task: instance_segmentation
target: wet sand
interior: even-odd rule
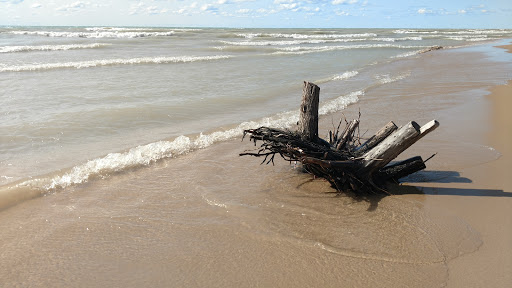
[[[399,157],[421,155],[424,159],[438,152],[427,164],[427,170],[408,178],[407,182],[393,190],[397,195],[359,199],[337,193],[324,181],[302,173],[292,165],[276,158],[275,165],[259,165],[261,159],[237,156],[242,150],[254,148],[248,141],[228,141],[173,159],[167,159],[145,168],[133,170],[24,202],[0,212],[0,286],[41,287],[371,287],[508,287],[511,282],[511,231],[512,191],[506,170],[510,165],[510,117],[506,109],[510,103],[510,85],[495,87],[494,77],[505,71],[503,65],[484,59],[482,52],[469,50],[463,52],[455,50],[439,51],[395,63],[396,71],[408,71],[412,76],[401,81],[369,90],[356,105],[348,107],[343,113],[349,119],[362,113],[361,132],[372,133],[391,120],[400,125],[414,119],[421,125],[435,118],[442,125]],[[320,131],[325,134],[342,116],[341,112],[321,118]]]

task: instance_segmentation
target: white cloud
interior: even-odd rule
[[[35,4],[31,5],[31,8],[38,9],[36,8],[40,8],[43,6],[39,3],[33,3]]]
[[[56,8],[57,11],[76,12],[85,8],[86,6],[87,5],[91,3],[89,2],[86,3],[81,1],[76,1],[76,2]]]
[[[298,7],[298,4],[296,3],[282,3],[284,4],[280,4],[280,6],[281,8],[286,10],[290,10],[294,9]]]
[[[354,4],[358,2],[358,0],[334,0],[330,3],[333,5],[348,4]]]
[[[218,0],[217,3],[221,5],[226,4],[240,3],[247,2],[253,2],[257,0]]]
[[[428,10],[425,8],[421,8],[417,10],[417,13],[420,14],[431,14],[432,12],[432,10]]]
[[[202,5],[200,9],[201,11],[205,11],[214,12],[214,13],[218,11],[218,8],[212,4],[206,4]]]
[[[336,11],[335,14],[339,16],[348,16],[351,14],[345,11]]]
[[[129,15],[153,15],[164,14],[168,12],[168,10],[164,8],[163,9],[157,6],[153,5],[149,6],[144,3],[144,2],[141,1],[139,2],[130,6]]]
[[[23,2],[25,0],[0,0],[0,2],[4,2],[12,4],[18,4]]]
[[[249,9],[240,9],[236,11],[236,13],[245,14],[249,13],[251,10]]]
[[[468,12],[466,10],[462,9],[457,11],[459,12],[457,13],[461,14],[465,14]]]

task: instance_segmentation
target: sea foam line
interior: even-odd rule
[[[293,54],[297,55],[310,53],[323,52],[351,49],[360,49],[383,48],[393,48],[406,49],[423,48],[427,48],[430,46],[412,46],[389,44],[365,44],[363,45],[351,45],[329,46],[325,46],[307,47],[305,46],[291,47],[275,48],[280,51],[278,51],[271,53],[277,55],[286,55]]]
[[[26,52],[31,51],[55,51],[64,50],[83,49],[98,48],[111,45],[106,43],[94,43],[90,44],[80,44],[58,45],[50,45],[28,46],[0,46],[0,53]]]
[[[98,30],[99,31],[85,32],[74,32],[52,31],[11,31],[10,34],[21,35],[41,36],[50,37],[56,37],[79,38],[136,38],[147,37],[170,36],[174,36],[176,32],[172,31],[159,32],[137,31],[126,32],[116,31],[117,30],[112,31]]]
[[[327,39],[348,38],[358,38],[375,37],[378,35],[374,33],[345,34],[316,34],[312,35],[295,33],[290,34],[284,33],[240,33],[236,35],[239,37],[246,38],[250,39],[258,37],[265,38],[281,38],[304,39]]]
[[[70,62],[56,63],[32,64],[0,67],[0,72],[16,72],[29,71],[46,70],[64,68],[75,68],[77,69],[104,66],[121,65],[148,64],[184,63],[191,62],[215,60],[227,59],[234,56],[228,55],[216,55],[212,56],[190,56],[168,57],[163,56],[161,57],[146,57],[126,59],[111,59]]]
[[[349,38],[345,39],[310,39],[288,40],[261,41],[218,41],[226,45],[241,46],[284,46],[306,44],[317,44],[330,43],[349,42],[366,41],[366,38]]]
[[[201,134],[194,138],[184,136],[180,136],[171,141],[160,141],[135,147],[125,152],[117,153],[111,153],[103,157],[97,158],[80,165],[74,167],[67,173],[47,179],[33,179],[25,181],[16,185],[15,188],[29,188],[41,190],[46,193],[71,186],[83,183],[94,177],[102,177],[124,171],[128,169],[150,165],[150,164],[162,159],[176,157],[199,149],[203,149],[208,147],[215,143],[232,139],[236,137],[241,137],[244,130],[256,128],[262,126],[272,127],[284,129],[288,128],[295,124],[299,119],[299,110],[295,110],[280,113],[271,117],[267,117],[256,121],[243,122],[236,127],[228,130],[218,131],[208,134]],[[365,94],[363,91],[358,91],[323,102],[319,109],[319,115],[324,115],[344,109],[349,105],[358,101],[360,96]]]

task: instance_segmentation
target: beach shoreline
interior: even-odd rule
[[[447,287],[506,287],[512,285],[512,276],[509,272],[512,268],[512,251],[509,246],[512,241],[512,180],[510,176],[512,169],[512,115],[509,110],[512,105],[512,80],[505,85],[496,86],[492,88],[487,98],[491,103],[491,112],[489,116],[492,127],[488,137],[488,143],[501,154],[497,160],[460,172],[462,176],[471,179],[473,183],[455,185],[451,188],[466,189],[483,189],[479,196],[471,197],[446,196],[442,200],[436,197],[432,197],[432,204],[452,211],[481,233],[483,244],[476,252],[457,258],[449,263],[448,267],[450,276]],[[512,50],[512,45],[499,47],[508,50],[509,54]]]
[[[446,183],[422,183],[416,187],[427,194],[426,207],[448,211],[477,231],[481,237],[482,245],[474,252],[457,257],[447,263],[449,277],[445,287],[506,287],[512,285],[512,276],[509,272],[512,268],[512,251],[509,246],[512,241],[512,179],[509,174],[512,169],[512,136],[510,128],[512,124],[512,115],[509,110],[512,105],[512,80],[507,83],[489,88],[489,93],[478,106],[480,111],[473,109],[464,109],[457,115],[468,120],[468,125],[478,125],[477,121],[485,121],[485,119],[473,121],[463,114],[475,116],[474,112],[481,113],[487,118],[489,130],[479,136],[484,138],[483,143],[488,145],[488,149],[497,151],[498,155],[497,159],[486,161],[460,169],[455,169],[458,177],[464,181],[446,181]],[[512,44],[498,47],[512,51]],[[464,153],[460,153],[458,157],[468,157]]]

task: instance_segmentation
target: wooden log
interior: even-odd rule
[[[298,130],[302,137],[307,140],[314,142],[316,142],[318,138],[318,114],[319,98],[320,88],[316,85],[312,83],[304,81],[302,100],[301,104],[299,120],[299,125]]]
[[[301,159],[301,160],[303,164],[311,164],[318,165],[324,168],[345,169],[353,169],[357,166],[356,165],[353,160],[352,162],[351,160],[341,161],[323,160],[312,157],[305,157]]]
[[[368,152],[363,156],[360,173],[366,174],[370,174],[386,165],[404,151],[417,141],[438,127],[439,123],[435,120],[433,120],[421,127],[416,122],[412,121],[397,130]]]
[[[393,121],[390,121],[390,122],[380,129],[376,134],[371,137],[364,143],[360,146],[355,151],[357,155],[362,155],[377,145],[387,137],[393,132],[398,129],[398,128]]]
[[[342,150],[348,142],[352,140],[355,129],[357,128],[359,124],[359,120],[355,119],[351,121],[347,126],[339,140],[339,142],[336,147],[337,150]]]
[[[414,157],[410,158],[391,165],[386,166],[380,170],[376,176],[379,180],[383,181],[392,180],[398,182],[399,179],[426,168],[426,166],[423,160],[419,155]]]

